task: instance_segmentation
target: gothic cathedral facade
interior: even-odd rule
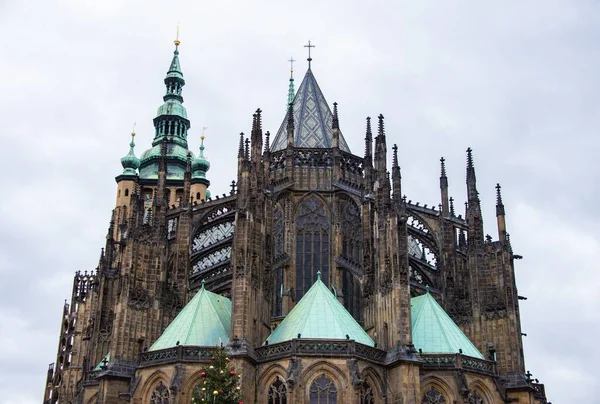
[[[467,150],[465,215],[456,214],[442,158],[439,206],[427,207],[404,197],[396,144],[389,151],[383,116],[367,120],[363,154],[352,153],[341,131],[336,103],[331,111],[309,65],[297,92],[291,76],[287,114],[274,137],[262,129],[262,110],[255,111],[249,136],[240,134],[236,178],[226,195],[210,195],[204,140],[196,157],[188,148],[187,137],[190,124],[182,97],[183,80],[178,41],[165,81],[166,93],[154,119],[155,134],[152,147],[136,158],[133,133],[129,153],[121,159],[124,171],[117,178],[117,199],[97,270],[75,274],[71,301],[63,307],[57,358],[49,367],[43,403],[116,403],[189,404],[202,379],[200,374],[219,345],[224,346],[241,380],[243,403],[280,404],[307,403],[406,404],[497,403],[546,404],[544,385],[533,381],[525,368],[514,261],[520,257],[512,252],[499,185],[496,204],[497,240],[484,233],[472,151]]]

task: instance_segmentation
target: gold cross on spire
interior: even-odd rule
[[[296,60],[292,57],[287,61],[290,62],[290,72],[293,72],[293,64]]]

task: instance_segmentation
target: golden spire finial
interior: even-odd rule
[[[179,46],[180,45],[179,34],[179,21],[177,24],[176,37],[176,39],[174,41],[175,46]]]
[[[205,130],[209,128],[207,126],[203,126],[205,127],[202,127],[202,133],[201,137],[202,143],[205,138]]]
[[[135,132],[136,122],[134,122],[133,127],[131,134],[132,138],[133,137],[137,134]]]

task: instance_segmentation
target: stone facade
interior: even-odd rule
[[[183,179],[168,178],[169,162],[164,144],[156,180],[117,176],[118,196],[97,270],[76,275],[70,304],[65,304],[57,360],[49,370],[44,403],[188,403],[213,347],[179,346],[158,351],[147,351],[205,279],[207,289],[232,297],[231,338],[227,348],[242,381],[244,403],[278,403],[329,402],[310,399],[318,385],[339,403],[487,403],[546,403],[543,385],[533,383],[525,373],[514,265],[515,260],[506,226],[499,187],[497,193],[498,240],[484,235],[472,153],[467,153],[467,203],[464,217],[456,214],[442,158],[439,207],[422,206],[402,195],[400,169],[395,145],[389,169],[384,117],[379,115],[375,137],[368,118],[363,157],[341,150],[337,108],[333,109],[332,148],[300,148],[294,146],[295,122],[289,111],[286,124],[287,148],[271,152],[268,133],[263,133],[260,109],[254,114],[250,136],[240,135],[237,178],[229,194],[205,199],[207,180],[200,189],[192,189],[190,157]],[[267,346],[264,341],[315,280],[317,271],[339,300],[377,343],[373,348],[348,340],[315,340],[300,338]],[[460,355],[419,352],[412,340],[410,298],[425,292],[426,286],[487,360]]]

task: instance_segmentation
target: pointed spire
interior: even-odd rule
[[[333,104],[334,108],[333,109],[333,113],[332,128],[335,129],[339,129],[339,124],[337,102],[334,102]]]
[[[449,198],[450,206],[450,212],[452,216],[455,216],[454,202],[454,198],[452,197]]]
[[[503,206],[503,203],[501,193],[501,187],[499,183],[497,183],[496,188],[496,205],[499,206]]]
[[[262,138],[262,117],[261,115],[262,111],[259,107],[256,111],[256,128],[257,132],[261,135]]]
[[[288,106],[293,103],[294,98],[295,94],[295,87],[293,73],[294,71],[293,64],[296,60],[292,57],[288,60],[290,63],[290,77],[289,82],[288,95],[287,104]]]
[[[441,168],[441,178],[446,177],[446,171],[445,162],[445,158],[443,157],[440,158]]]
[[[294,116],[293,111],[293,103],[288,104],[287,129],[289,131],[291,130],[292,132],[295,128]]]
[[[378,123],[378,136],[385,137],[384,121],[384,117],[381,113],[378,117],[379,122]]]
[[[244,156],[244,133],[242,132],[241,131],[240,136],[238,152],[238,158],[243,158]]]
[[[270,133],[268,130],[265,134],[265,138],[264,153],[268,153],[270,150]]]
[[[505,218],[505,209],[503,204],[501,192],[501,188],[500,184],[496,184],[496,211],[499,240],[503,241],[507,241],[506,223]]]
[[[294,135],[295,127],[294,116],[293,103],[288,104],[287,121],[286,128],[287,136],[287,147],[289,148],[294,146]]]
[[[473,162],[472,149],[469,147],[467,150],[467,170],[472,169],[473,167]]]
[[[393,161],[392,170],[393,192],[393,199],[398,207],[401,203],[401,177],[400,168],[398,160],[398,146],[394,143],[393,148]]]
[[[440,160],[441,168],[440,182],[441,202],[441,212],[443,216],[447,216],[449,212],[448,188],[448,179],[446,175],[445,158],[441,156]]]
[[[244,152],[244,156],[246,160],[249,160],[250,156],[250,140],[251,139],[247,138],[245,140]]]
[[[365,160],[365,164],[372,167],[373,146],[372,139],[373,141],[371,126],[371,118],[367,116],[366,120],[366,124],[365,145],[365,154],[364,152]]]

